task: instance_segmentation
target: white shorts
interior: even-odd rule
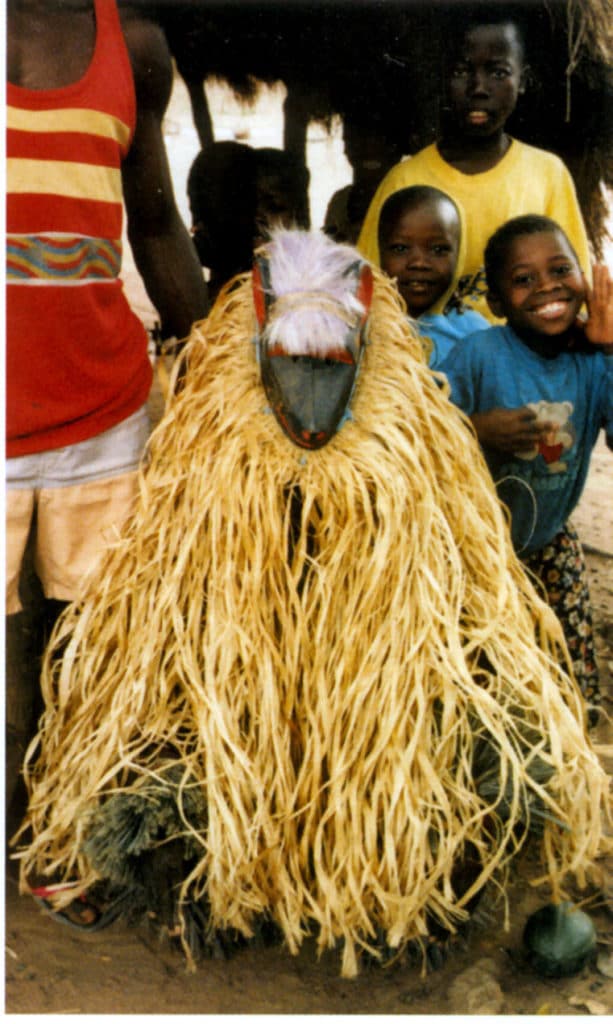
[[[132,510],[137,489],[138,469],[150,429],[147,408],[143,407],[116,426],[94,438],[58,449],[6,460],[7,487],[6,506],[6,611],[9,615],[22,609],[19,594],[19,579],[25,550],[33,520],[36,515],[33,543],[34,566],[46,597],[66,601],[74,599],[81,579],[99,557]]]

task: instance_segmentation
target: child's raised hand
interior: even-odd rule
[[[471,420],[481,444],[504,452],[529,452],[536,448],[542,435],[551,429],[551,424],[537,421],[537,414],[530,408],[525,406],[514,409],[499,408],[471,415]]]
[[[594,264],[593,269],[593,280],[592,287],[587,289],[586,301],[588,312],[588,319],[583,325],[586,338],[593,344],[598,345],[613,346],[613,280],[607,266],[603,264]]]

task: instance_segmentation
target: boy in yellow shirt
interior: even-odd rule
[[[467,23],[452,50],[446,78],[448,101],[447,115],[438,141],[394,166],[381,182],[367,212],[357,247],[373,263],[380,265],[377,229],[381,207],[390,194],[411,185],[427,184],[446,192],[464,211],[466,226],[466,252],[460,271],[463,302],[491,320],[495,319],[485,300],[486,287],[482,256],[489,236],[512,216],[529,213],[551,216],[563,228],[578,256],[582,269],[589,275],[590,259],[587,236],[571,175],[556,154],[523,143],[509,136],[504,127],[525,87],[526,71],[524,44],[519,26],[503,13],[492,13]]]

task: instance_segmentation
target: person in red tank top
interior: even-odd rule
[[[137,469],[148,432],[146,405],[152,375],[145,328],[129,307],[120,280],[123,210],[136,265],[161,322],[162,337],[186,338],[193,322],[205,316],[208,308],[206,285],[193,243],[176,207],[162,133],[162,121],[172,88],[172,64],[163,31],[139,9],[116,5],[116,0],[8,0],[7,41],[7,598],[7,804],[14,789],[23,749],[29,738],[36,692],[40,617],[21,605],[28,579],[23,560],[31,558],[44,598],[42,641],[64,605],[77,596],[79,581],[129,512],[137,486]],[[24,652],[24,637],[35,649]]]

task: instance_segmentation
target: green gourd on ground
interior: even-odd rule
[[[527,919],[523,935],[523,942],[527,952],[528,961],[536,972],[545,977],[559,977],[570,976],[579,972],[593,957],[596,947],[596,932],[591,918],[571,902],[565,901],[558,904],[548,904],[535,912]]]

